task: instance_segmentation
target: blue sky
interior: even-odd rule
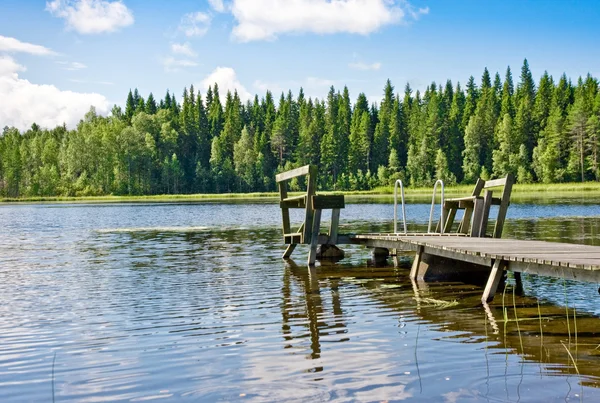
[[[447,78],[465,83],[471,74],[479,81],[484,67],[503,76],[507,65],[511,66],[516,82],[524,57],[528,60],[536,80],[546,70],[556,77],[564,72],[574,80],[588,73],[600,77],[600,55],[598,51],[600,4],[594,1],[519,1],[337,0],[192,0],[171,1],[145,0],[1,0],[0,10],[0,126],[13,125],[23,129],[35,121],[47,127],[65,122],[72,128],[93,103],[101,113],[108,113],[114,103],[123,105],[128,91],[137,87],[145,98],[150,91],[160,99],[168,88],[179,98],[185,86],[193,84],[203,93],[210,82],[217,81],[222,89],[237,89],[242,96],[264,95],[267,88],[277,93],[291,89],[295,95],[301,85],[311,97],[324,97],[331,84],[340,89],[347,84],[353,100],[362,91],[374,102],[380,98],[385,81],[388,77],[401,93],[407,81],[416,89],[422,89],[433,81],[444,83]]]

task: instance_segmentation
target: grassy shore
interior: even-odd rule
[[[111,203],[198,202],[215,202],[276,201],[279,193],[273,192],[256,193],[199,194],[156,195],[144,196],[93,196],[71,197],[63,196],[41,197],[7,198],[0,199],[4,203],[66,202],[73,203]],[[567,200],[600,201],[600,182],[586,182],[584,183],[537,184],[518,184],[514,186],[511,199],[516,202],[534,202]],[[373,190],[367,191],[320,192],[324,194],[345,194],[348,202],[383,202],[393,199],[394,187],[379,187]],[[430,202],[432,193],[432,187],[409,188],[405,188],[406,199],[411,202]],[[473,189],[473,185],[458,185],[445,187],[445,197],[451,197],[469,195]]]

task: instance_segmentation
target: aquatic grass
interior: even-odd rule
[[[456,306],[459,304],[456,300],[450,301],[445,301],[432,298],[422,297],[421,299],[421,303],[425,303],[427,305],[432,306],[439,309],[444,309]]]
[[[568,337],[569,347],[570,349],[571,343],[571,338],[570,323],[569,316],[568,301],[567,292],[566,281],[563,277],[563,286],[565,302],[565,308],[567,324]]]
[[[522,338],[520,330],[519,321],[517,314],[516,300],[515,295],[515,291],[516,287],[513,286],[513,305],[515,320],[520,343],[521,351],[522,354],[524,354],[524,351]]]
[[[418,343],[420,331],[420,324],[418,324],[417,331],[417,333],[415,343],[415,348],[414,352],[415,358],[415,362],[418,376],[420,389],[420,393],[422,393],[422,383],[418,361],[417,353],[418,347]]]
[[[55,401],[55,393],[54,380],[55,374],[54,376],[55,369],[56,351],[54,353],[52,365],[51,377],[52,395],[52,402],[54,403]]]

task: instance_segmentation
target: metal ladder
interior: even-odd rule
[[[440,229],[441,233],[444,233],[444,184],[442,180],[437,180],[434,185],[428,227],[427,233],[432,234],[431,227],[432,223],[438,184],[441,184],[441,194],[440,205],[441,209],[440,220]],[[402,180],[398,179],[395,183],[394,190],[394,233],[398,234],[397,223],[397,212],[398,202],[397,198],[398,194],[398,186],[400,187],[401,193],[402,215],[404,234],[407,234],[407,230],[405,206],[405,200],[404,189]]]

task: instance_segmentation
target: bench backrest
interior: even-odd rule
[[[513,185],[515,181],[514,175],[509,173],[503,178],[486,181],[480,178],[478,180],[476,184],[472,196],[480,196],[482,191],[498,187],[503,187],[502,194],[499,200],[499,209],[492,236],[494,238],[501,238],[502,233],[507,211],[510,204],[510,199]]]

